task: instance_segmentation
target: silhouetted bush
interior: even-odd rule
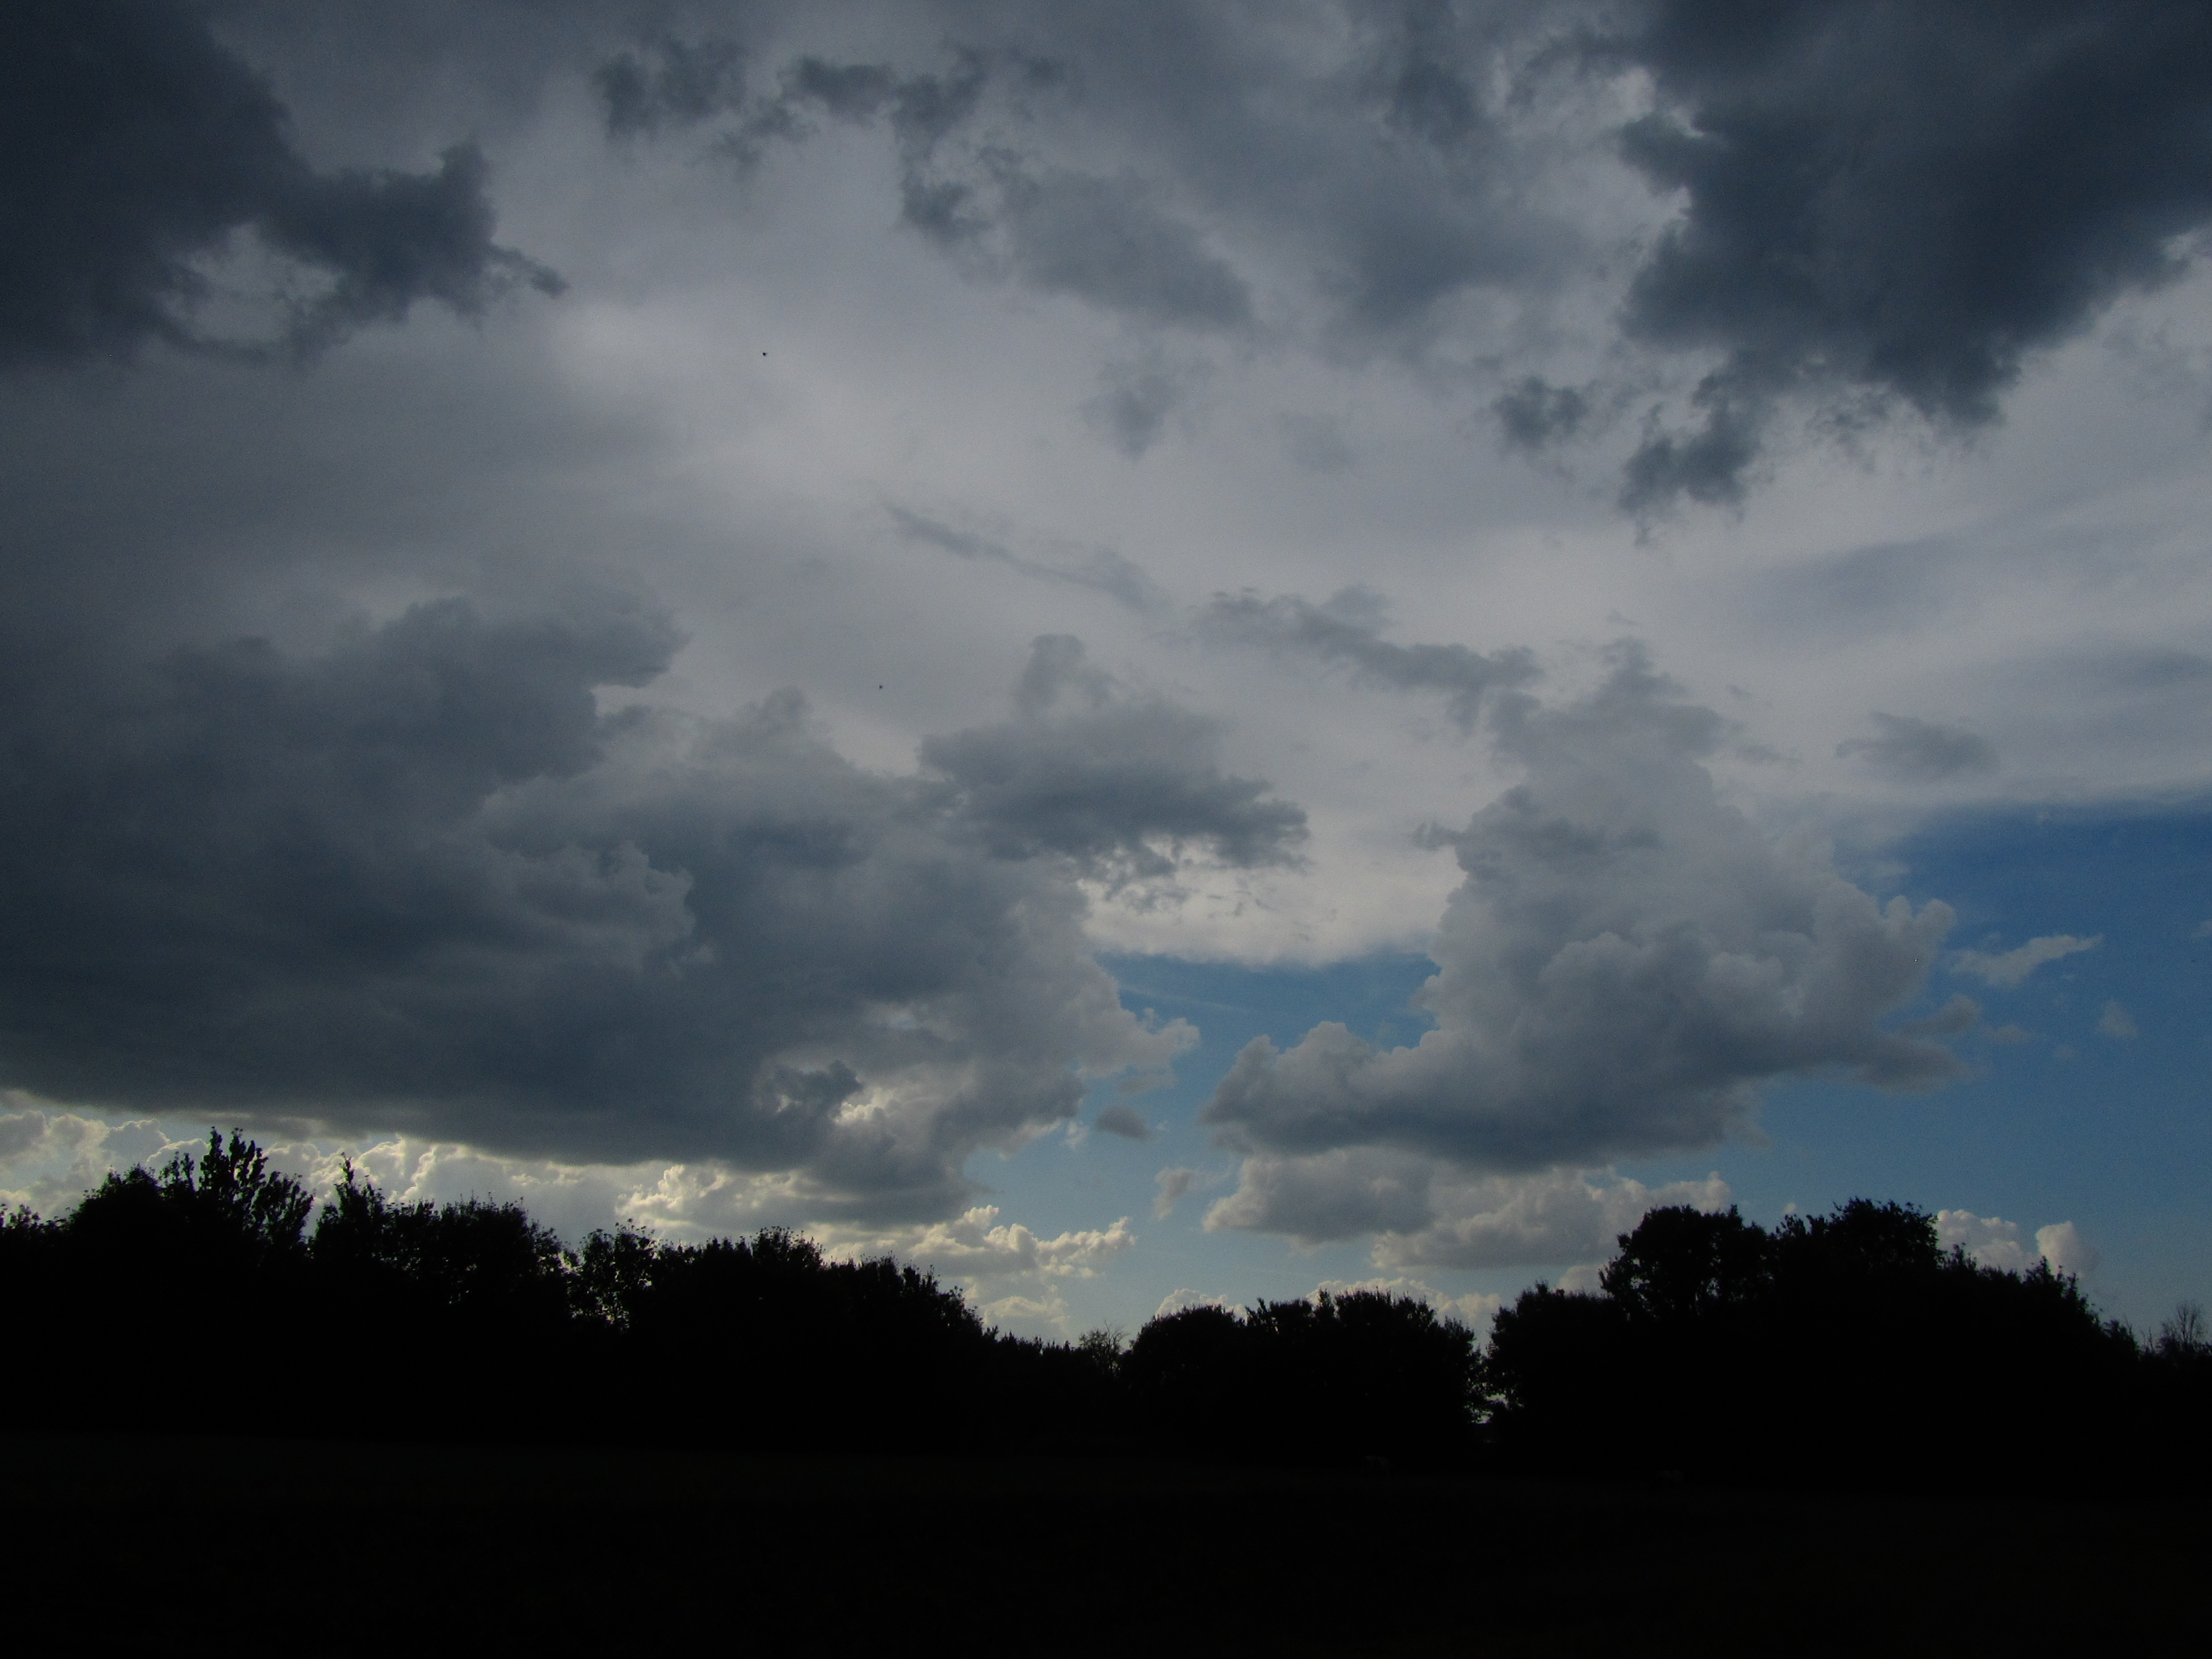
[[[1910,1206],[1857,1200],[1821,1218],[1789,1218],[1770,1232],[1740,1218],[1677,1207],[1653,1211],[1626,1237],[1594,1297],[1538,1286],[1499,1313],[1480,1380],[1507,1455],[1526,1467],[1681,1472],[1693,1477],[1854,1484],[1979,1486],[2062,1489],[2170,1475],[2191,1458],[2154,1470],[2146,1437],[2167,1432],[2201,1446],[2203,1429],[2185,1424],[2186,1384],[2160,1389],[2131,1334],[2100,1319],[2074,1281],[2041,1265],[2024,1274],[1988,1268],[1938,1246],[1933,1218]]]
[[[979,1450],[1437,1468],[1491,1455],[1510,1468],[1659,1473],[1759,1481],[2079,1487],[2124,1478],[2201,1484],[2207,1478],[2212,1355],[2202,1311],[2185,1306],[2148,1346],[2099,1317],[2069,1277],[1993,1271],[1939,1249],[1932,1218],[1911,1206],[1858,1200],[1766,1231],[1729,1212],[1656,1209],[1625,1237],[1595,1296],[1535,1286],[1500,1313],[1488,1348],[1423,1302],[1372,1291],[1161,1315],[1128,1340],[1099,1331],[1070,1345],[990,1332],[959,1293],[895,1260],[835,1261],[795,1232],[670,1244],[627,1227],[595,1233],[572,1251],[515,1203],[392,1201],[348,1167],[321,1205],[236,1133],[162,1167],[110,1175],[58,1222],[19,1212],[0,1224],[0,1301],[14,1362],[0,1370],[13,1420],[88,1426],[185,1423],[201,1428],[681,1443],[748,1450]]]

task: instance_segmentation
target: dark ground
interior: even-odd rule
[[[1375,1653],[1870,1652],[1954,1642],[1965,1652],[2192,1649],[2201,1640],[2212,1504],[1824,1496],[1486,1478],[1254,1471],[1111,1463],[811,1458],[236,1437],[19,1433],[0,1437],[0,1490],[10,1522],[0,1624],[17,1653],[204,1649],[298,1655],[441,1651],[1076,1652]]]

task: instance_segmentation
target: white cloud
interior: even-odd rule
[[[1983,1218],[1964,1209],[1944,1209],[1936,1213],[1938,1244],[1946,1250],[1963,1246],[1971,1258],[1982,1267],[2016,1272],[2027,1270],[2033,1260],[2024,1240],[2020,1224],[1993,1217]]]
[[[2074,1222],[2067,1221],[2041,1227],[2033,1233],[2033,1249],[2031,1252],[2020,1224],[1995,1217],[1981,1217],[1964,1209],[1947,1209],[1937,1212],[1937,1242],[1945,1249],[1963,1246],[1971,1258],[1983,1267],[2023,1273],[2041,1260],[2056,1272],[2086,1276],[2094,1272],[2102,1257],[2083,1237]]]
[[[2119,1040],[2132,1040],[2141,1034],[2136,1022],[2118,1000],[2107,1000],[2101,1012],[2096,1028],[2102,1036]]]
[[[2094,1273],[2101,1261],[2101,1254],[2083,1237],[2075,1223],[2064,1221],[2038,1229],[2035,1237],[2038,1252],[2056,1273],[2085,1276]]]
[[[1167,1293],[1153,1312],[1152,1318],[1163,1318],[1189,1309],[1200,1307],[1227,1308],[1231,1305],[1223,1296],[1202,1294],[1187,1287],[1179,1287]]]
[[[2017,987],[2040,965],[2100,946],[2104,936],[2081,938],[2062,934],[2036,938],[2008,951],[1995,953],[1971,950],[1958,951],[1948,963],[1953,972],[1976,976],[1992,985],[2008,988]]]

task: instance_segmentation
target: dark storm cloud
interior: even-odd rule
[[[1339,1237],[1343,1215],[1367,1216],[1358,1228],[1405,1232],[1430,1224],[1429,1197],[1403,1182],[1407,1155],[1473,1172],[1525,1171],[1706,1146],[1748,1121],[1759,1083],[1784,1075],[1837,1071],[1889,1090],[1926,1087],[1956,1072],[1958,1063],[1940,1045],[1881,1024],[1920,990],[1953,918],[1944,905],[1882,904],[1837,874],[1824,847],[1770,841],[1721,798],[1703,764],[1727,729],[1713,713],[1689,703],[1632,647],[1620,649],[1608,682],[1585,699],[1548,708],[1520,693],[1503,700],[1492,725],[1501,750],[1526,775],[1450,840],[1464,874],[1430,950],[1439,968],[1416,999],[1437,1024],[1413,1046],[1380,1049],[1336,1023],[1319,1025],[1286,1052],[1257,1038],[1240,1055],[1203,1114],[1226,1145],[1258,1158],[1271,1198],[1225,1210],[1223,1224]],[[1376,1209],[1385,1186],[1403,1201]]]
[[[1773,399],[1795,391],[1888,397],[1951,427],[1992,422],[2030,354],[2077,333],[2118,295],[2168,282],[2187,266],[2173,240],[2212,219],[2212,13],[2191,0],[1647,0],[1595,56],[1600,64],[1638,65],[1653,76],[1660,107],[1623,134],[1624,153],[1658,188],[1684,192],[1685,213],[1636,273],[1624,319],[1632,337],[1665,348],[1719,350],[1726,362],[1698,391],[1698,418],[1690,431],[1653,430],[1631,465],[1626,504],[1647,510],[1679,496],[1723,503],[1740,497]]]
[[[645,684],[665,665],[678,636],[652,612],[601,599],[553,618],[489,618],[458,600],[422,605],[307,657],[250,641],[179,653],[119,678],[11,659],[0,788],[0,923],[12,943],[0,967],[0,1083],[85,1104],[391,1129],[558,1159],[711,1158],[793,1176],[809,1214],[939,1215],[965,1201],[964,1158],[1070,1118],[1091,1076],[1163,1065],[1184,1040],[1133,1020],[1085,943],[1077,874],[1165,841],[1201,842],[1231,858],[1279,857],[1299,816],[1194,756],[1211,731],[1163,704],[1058,706],[1080,653],[1027,677],[1019,731],[1121,747],[1041,779],[1029,754],[973,786],[862,772],[815,735],[795,692],[725,722],[599,712],[593,688]],[[988,731],[951,741],[956,758],[1006,753]]]
[[[948,3],[935,9],[951,53],[932,68],[796,55],[779,61],[769,88],[747,97],[736,58],[708,38],[611,58],[598,76],[611,130],[626,136],[710,124],[720,148],[752,166],[778,141],[803,141],[822,119],[884,124],[896,152],[902,221],[978,276],[1063,295],[1138,324],[1206,335],[1249,332],[1258,312],[1246,256],[1291,263],[1342,337],[1409,342],[1454,295],[1527,282],[1573,240],[1516,188],[1496,108],[1499,67],[1530,53],[1527,8],[1394,3],[1292,7],[1276,28],[1217,5],[1182,3],[1064,9]],[[776,59],[764,45],[751,63]]]
[[[1264,599],[1255,593],[1216,596],[1200,618],[1200,628],[1213,637],[1279,650],[1291,650],[1350,665],[1362,682],[1405,691],[1442,691],[1451,717],[1462,731],[1473,731],[1487,697],[1537,678],[1534,653],[1520,647],[1485,655],[1459,645],[1394,645],[1380,638],[1380,604],[1372,594],[1349,588],[1319,607],[1295,595]]]
[[[1876,712],[1869,716],[1877,728],[1876,737],[1846,740],[1837,746],[1836,755],[1843,759],[1855,757],[1881,773],[1903,781],[1939,781],[1966,775],[1996,771],[1999,761],[1994,745],[1978,734],[1908,716],[1896,716]]]
[[[1081,643],[1068,635],[1040,637],[1016,690],[1014,720],[926,740],[920,753],[956,792],[963,816],[1001,856],[1027,857],[1048,852],[1073,859],[1089,874],[1114,881],[1171,876],[1187,849],[1236,867],[1293,863],[1307,830],[1303,810],[1266,795],[1265,782],[1224,775],[1213,762],[1218,731],[1214,722],[1161,698],[1129,696],[1086,660]]]
[[[1492,409],[1508,447],[1536,455],[1576,437],[1590,420],[1593,411],[1590,396],[1587,390],[1551,385],[1540,376],[1527,376],[1493,401]]]
[[[541,265],[495,243],[483,156],[466,144],[447,149],[435,173],[315,171],[290,146],[284,109],[258,76],[214,40],[195,11],[159,0],[21,0],[0,16],[0,143],[9,158],[0,178],[0,367],[125,355],[149,340],[203,343],[194,313],[224,285],[209,269],[246,232],[292,274],[263,297],[291,349],[312,352],[365,324],[400,319],[416,301],[433,300],[471,315],[517,283],[557,292],[560,280]]]

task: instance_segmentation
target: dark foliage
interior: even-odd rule
[[[204,1155],[109,1177],[59,1222],[18,1212],[0,1224],[0,1313],[22,1359],[0,1371],[18,1419],[83,1428],[184,1421],[222,1431],[343,1431],[495,1441],[664,1443],[742,1451],[1046,1452],[1402,1469],[1461,1467],[1486,1458],[1534,1470],[1679,1471],[1696,1479],[2056,1488],[2110,1484],[2118,1474],[2201,1483],[2212,1364],[2202,1311],[2185,1307],[2149,1345],[2099,1319],[2070,1278],[1995,1272],[1939,1249],[1931,1218],[1907,1206],[1860,1201],[1765,1231],[1736,1215],[1662,1208],[1623,1238],[1596,1296],[1535,1287],[1500,1314],[1490,1348],[1421,1302],[1370,1291],[1158,1316],[1128,1342],[1106,1330],[1066,1345],[990,1332],[957,1292],[891,1259],[836,1261],[792,1231],[673,1245],[628,1228],[596,1233],[573,1252],[515,1204],[394,1202],[348,1168],[308,1226],[311,1195],[241,1138],[211,1136]]]
[[[2143,1351],[2125,1328],[2101,1322],[2073,1279],[2041,1266],[2025,1274],[1986,1268],[1938,1246],[1933,1218],[1908,1206],[1856,1200],[1819,1218],[1789,1218],[1770,1232],[1729,1212],[1714,1216],[1680,1207],[1653,1211],[1621,1243],[1595,1297],[1536,1287],[1500,1313],[1480,1379],[1501,1443],[1512,1460],[1534,1466],[1795,1482],[2065,1489],[2160,1479],[2201,1480],[2206,1470],[2204,1369]]]

